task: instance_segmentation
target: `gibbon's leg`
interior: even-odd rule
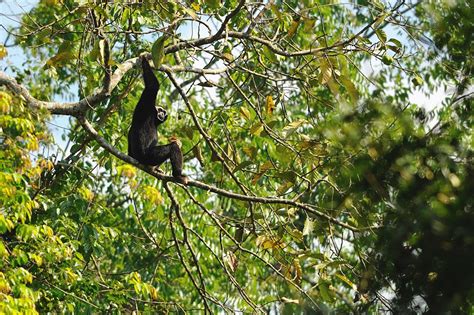
[[[159,166],[169,158],[172,166],[172,173],[174,177],[180,180],[180,182],[186,184],[188,179],[182,174],[183,159],[181,150],[177,142],[171,142],[170,144],[150,147],[147,153],[147,157],[148,163],[146,164]]]

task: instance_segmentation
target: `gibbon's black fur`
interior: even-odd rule
[[[169,158],[172,166],[172,175],[182,183],[187,183],[187,178],[182,173],[183,158],[178,140],[172,142],[166,145],[157,145],[157,130],[158,126],[166,121],[167,117],[167,113],[165,109],[155,106],[155,102],[159,88],[159,83],[150,66],[146,58],[143,55],[141,58],[143,75],[145,86],[143,91],[134,111],[132,122],[128,135],[128,154],[143,164],[153,166],[159,166]]]

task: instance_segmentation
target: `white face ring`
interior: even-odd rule
[[[161,107],[156,107],[157,111],[157,119],[162,122],[166,120],[167,116],[167,114],[166,110]]]

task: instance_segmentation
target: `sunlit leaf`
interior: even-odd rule
[[[259,122],[257,122],[249,129],[250,133],[256,136],[259,136],[263,130],[263,124]]]
[[[327,284],[323,282],[321,282],[318,286],[319,291],[323,300],[327,302],[331,302],[332,300],[332,295]]]
[[[303,235],[308,235],[313,231],[314,227],[314,221],[307,217],[305,221],[303,231]]]
[[[163,61],[164,57],[164,46],[166,38],[166,36],[160,36],[154,43],[151,50],[152,57],[155,69],[160,67]]]
[[[423,83],[423,79],[419,76],[415,76],[412,80],[413,85],[416,86],[421,86]]]
[[[184,6],[180,7],[189,15],[195,20],[198,18],[196,12],[192,9]]]
[[[219,0],[205,0],[206,4],[213,9],[216,9],[220,7],[221,5],[221,1]]]
[[[0,60],[4,58],[6,55],[7,57],[8,52],[7,54],[7,50],[1,43],[0,46]]]
[[[375,32],[379,40],[383,43],[385,43],[387,40],[387,36],[385,32],[381,29],[377,29]]]
[[[339,78],[339,79],[348,93],[352,101],[354,101],[354,102],[358,100],[359,94],[353,82],[347,76],[341,75]]]
[[[282,15],[278,6],[274,4],[271,4],[271,10],[275,16],[276,16],[278,20],[282,20]]]
[[[382,57],[382,62],[386,65],[391,65],[393,63],[394,59],[390,55],[386,54]]]
[[[266,111],[269,116],[271,116],[272,115],[275,108],[275,103],[271,95],[268,95],[266,98]]]
[[[241,115],[245,120],[249,120],[251,116],[250,112],[246,107],[242,106],[239,109]]]
[[[351,289],[356,290],[357,290],[357,286],[345,276],[341,274],[337,273],[336,276],[339,278],[351,288]]]
[[[312,31],[315,25],[316,21],[315,19],[308,18],[304,18],[304,28],[303,28],[305,32],[308,32]]]

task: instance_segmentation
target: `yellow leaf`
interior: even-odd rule
[[[3,113],[8,113],[10,110],[10,106],[12,99],[11,95],[8,94],[8,93],[1,91],[0,92],[0,112]]]
[[[234,59],[233,55],[229,52],[226,52],[222,54],[222,56],[225,60],[229,62],[233,62],[234,60]]]
[[[60,63],[73,59],[75,57],[74,53],[73,53],[69,51],[65,51],[65,52],[58,53],[58,54],[50,58],[46,63],[47,66],[53,66]]]
[[[322,79],[321,83],[326,84],[332,77],[332,69],[328,62],[326,58],[323,58],[321,61],[320,69],[322,77]]]
[[[4,258],[9,256],[9,252],[8,251],[4,245],[2,241],[0,241],[0,258]],[[2,292],[1,287],[0,288],[0,292]]]
[[[32,151],[37,151],[39,148],[39,144],[36,138],[32,137],[30,137],[26,142],[26,149]]]
[[[156,205],[160,205],[162,203],[163,199],[162,195],[161,194],[155,187],[151,186],[145,186],[141,189],[143,189],[143,195],[144,199],[145,199]]]
[[[295,270],[295,279],[298,283],[301,282],[303,272],[302,271],[302,267],[301,267],[299,259],[295,258],[293,261],[293,265]]]
[[[108,46],[108,42],[104,39],[100,39],[98,43],[99,49],[100,62],[104,65],[109,65],[109,60],[105,60],[107,59],[105,58],[110,59],[110,56],[105,56],[107,55],[111,52],[107,51],[109,50]]]
[[[92,191],[85,187],[80,187],[78,191],[81,196],[86,200],[90,202],[92,201],[94,197],[94,193]]]
[[[128,178],[132,178],[134,177],[136,173],[136,169],[133,166],[126,164],[118,167],[117,168],[117,172],[119,176],[127,177]]]
[[[351,289],[356,290],[357,290],[357,286],[345,276],[341,274],[336,274],[336,276],[348,285]]]
[[[269,237],[265,235],[261,235],[257,237],[256,241],[256,245],[263,248],[263,249],[278,248],[276,247],[280,248],[282,247],[282,243],[278,241],[273,240]]]
[[[0,43],[0,59],[3,59],[8,54],[6,48],[2,45]]]
[[[158,291],[153,286],[149,286],[150,296],[153,301],[159,300],[158,299]]]
[[[199,11],[200,10],[200,6],[199,3],[193,2],[191,5],[191,6],[195,11]]]
[[[195,20],[197,19],[197,16],[194,10],[186,7],[182,7],[185,12],[189,15]]]
[[[295,299],[285,298],[287,297],[281,297],[281,301],[284,303],[299,304],[299,300]]]
[[[303,231],[303,235],[308,235],[313,231],[314,227],[314,221],[313,221],[307,217],[305,221]]]
[[[240,108],[240,113],[243,118],[247,120],[251,119],[250,118],[250,112],[246,107],[242,106]]]
[[[289,136],[290,135],[294,132],[302,125],[307,122],[306,120],[302,119],[300,119],[292,122],[283,128],[284,133],[285,131],[285,136]]]
[[[266,98],[266,110],[268,115],[272,115],[275,108],[275,103],[271,95],[268,95]]]

